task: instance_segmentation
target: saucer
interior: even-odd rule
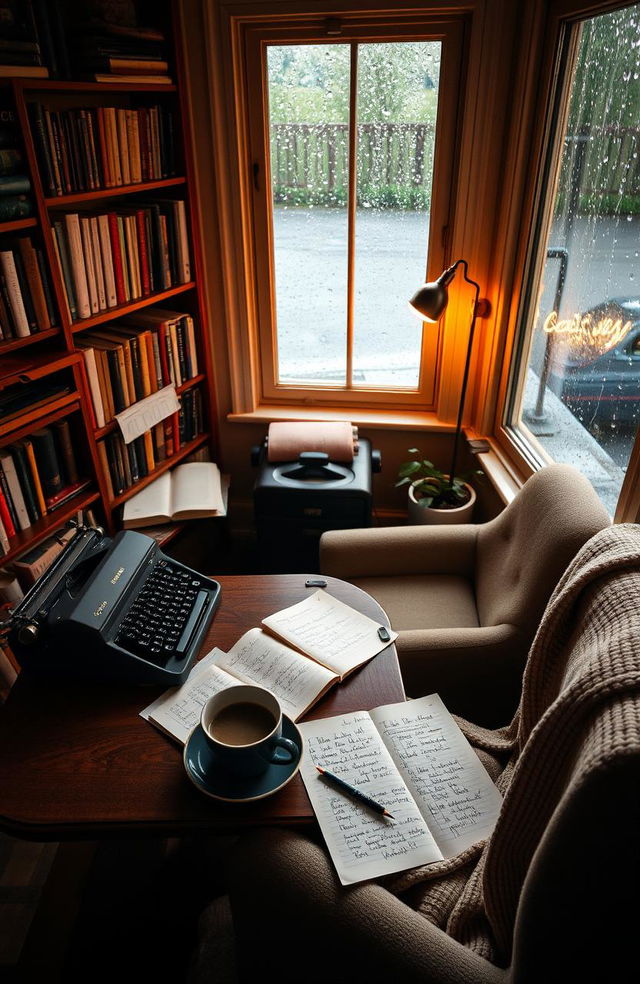
[[[183,760],[188,777],[197,788],[206,795],[214,799],[229,802],[249,802],[268,797],[286,785],[298,772],[302,755],[303,739],[296,725],[283,713],[283,736],[294,741],[300,750],[300,754],[290,763],[280,765],[271,764],[263,774],[253,777],[234,776],[215,765],[214,754],[210,749],[200,724],[191,732],[184,749]]]

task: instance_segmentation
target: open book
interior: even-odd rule
[[[278,699],[284,713],[295,722],[336,682],[343,679],[378,653],[397,637],[397,633],[386,629],[388,638],[381,639],[378,623],[320,590],[299,603],[263,619],[263,629],[254,628],[245,633],[227,654],[216,648],[198,663],[180,688],[173,688],[144,710],[141,715],[161,729],[184,743],[192,729],[198,724],[202,707],[208,698],[224,688],[241,683],[253,684],[269,689]]]
[[[502,803],[502,796],[438,695],[431,695],[416,700],[299,724],[306,745],[300,771],[341,883],[347,885],[452,857],[491,834]],[[363,806],[326,782],[315,767],[326,768],[383,806],[394,816],[390,820]]]
[[[170,471],[166,472],[127,501],[124,506],[123,525],[124,529],[134,529],[175,521],[226,514],[218,465],[210,462],[190,462],[181,465]]]

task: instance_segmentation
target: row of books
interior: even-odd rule
[[[73,109],[55,112],[36,102],[30,109],[45,191],[52,196],[60,196],[66,193],[83,192],[168,178],[175,175],[174,139],[173,135],[174,119],[171,109],[160,105],[130,109],[107,107]]]
[[[83,0],[0,0],[0,25],[2,32],[0,43],[0,76],[48,77],[67,78],[77,75],[99,81],[119,81],[129,78],[132,73],[147,81],[169,84],[164,33],[155,28],[138,26],[138,4],[131,2],[117,4],[94,1],[88,4]]]
[[[122,323],[95,330],[76,338],[76,345],[82,352],[85,363],[97,427],[102,427],[118,413],[140,400],[171,384],[179,386],[198,375],[198,361],[193,318],[187,314],[156,308],[151,308],[122,319]]]
[[[48,77],[48,71],[44,65],[34,9],[30,0],[0,0],[0,76],[16,75],[21,76]]]
[[[30,181],[25,172],[25,161],[20,133],[14,110],[4,105],[0,110],[0,221],[11,221],[30,217],[33,209],[32,199],[29,193],[31,189]]]
[[[89,479],[80,476],[74,450],[69,421],[66,419],[35,431],[28,437],[0,450],[0,545],[5,553],[9,551],[9,538],[21,531],[29,529],[35,522],[64,505],[75,495],[89,484]]]
[[[187,232],[185,201],[169,199],[140,204],[134,207],[100,214],[66,213],[53,223],[54,246],[57,252],[71,320],[85,319],[97,313],[190,281],[191,269]]]
[[[104,473],[108,480],[108,491],[111,498],[122,493],[153,472],[157,465],[178,453],[182,447],[204,432],[201,391],[196,388],[185,392],[179,397],[180,410],[156,425],[140,437],[126,444],[119,433],[111,434],[96,444]]]
[[[0,250],[0,340],[25,337],[50,328],[56,323],[55,310],[42,250],[34,246],[32,240],[27,236],[17,239],[9,248]]]

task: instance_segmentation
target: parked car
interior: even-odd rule
[[[552,334],[552,347],[551,366],[548,385],[584,425],[617,423],[626,426],[640,423],[640,297],[624,298],[609,299],[586,312],[584,316],[592,326],[600,324],[604,318],[624,324],[630,323],[630,327],[619,341],[599,354],[597,341],[604,347],[607,343],[604,338],[597,339],[595,345],[586,345],[578,352],[578,345],[567,345],[562,333]]]

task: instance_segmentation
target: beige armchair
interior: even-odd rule
[[[565,569],[583,544],[611,521],[589,482],[574,467],[552,464],[533,475],[499,516],[486,524],[365,529],[325,532],[320,541],[321,572],[353,582],[373,596],[382,605],[399,637],[396,643],[407,694],[414,697],[438,691],[451,711],[468,717],[473,709],[479,723],[494,726],[508,722],[517,706],[525,658],[548,599]]]
[[[248,833],[227,853],[229,894],[210,907],[202,921],[203,934],[194,960],[192,982],[277,980],[282,984],[391,984],[527,984],[632,980],[637,956],[635,895],[640,865],[637,837],[640,817],[640,527],[628,525],[604,529],[583,548],[553,594],[528,657],[519,709],[509,728],[494,732],[460,721],[463,731],[484,757],[503,794],[503,805],[492,837],[463,855],[458,865],[427,866],[401,876],[342,888],[317,834],[285,829]]]

